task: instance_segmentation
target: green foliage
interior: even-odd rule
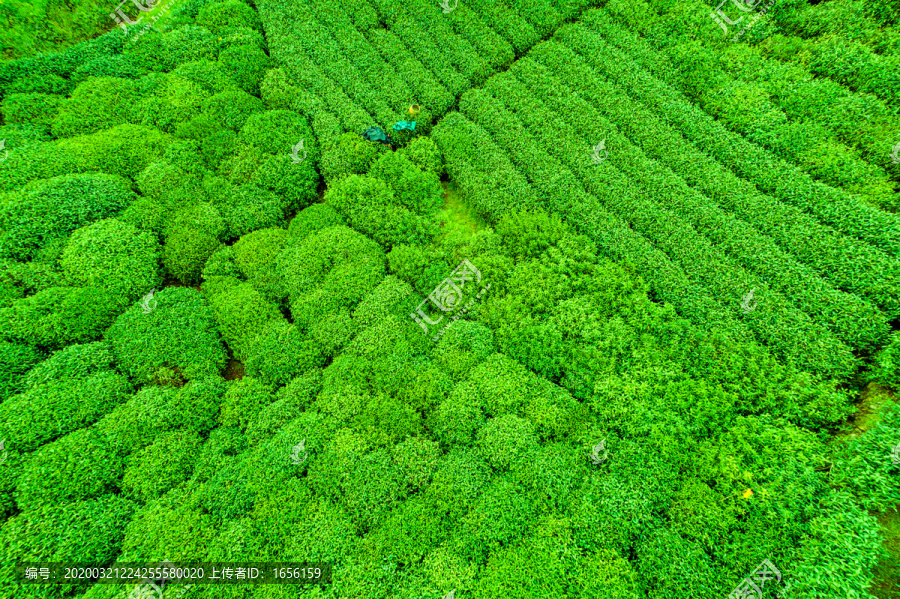
[[[259,18],[254,10],[246,3],[236,0],[226,0],[219,2],[211,3],[201,8],[197,16],[197,21],[209,25],[215,33],[221,34],[226,33],[232,28],[241,27],[247,27],[260,30],[262,29]]]
[[[138,506],[131,501],[113,494],[107,494],[94,499],[60,505],[51,505],[18,514],[6,522],[0,532],[0,553],[6,566],[0,574],[0,582],[7,590],[18,586],[17,596],[40,596],[20,593],[28,593],[36,590],[45,594],[49,589],[36,589],[32,586],[20,585],[21,577],[15,574],[13,564],[22,562],[45,561],[76,563],[89,563],[92,559],[106,564],[115,557],[123,540],[125,527],[130,521]]]
[[[436,228],[432,220],[420,216],[415,212],[404,206],[402,200],[384,180],[366,175],[350,175],[331,185],[325,193],[325,202],[335,208],[348,222],[354,228],[371,237],[387,250],[397,243],[414,244],[428,242],[436,233]],[[437,196],[426,193],[416,193],[415,183],[411,183],[404,198],[417,207],[434,206]]]
[[[243,91],[224,91],[203,100],[202,105],[203,115],[208,117],[212,123],[236,131],[240,130],[244,126],[251,114],[263,108],[262,102],[257,98]]]
[[[352,308],[376,286],[383,275],[384,257],[377,244],[363,235],[343,226],[325,228],[284,249],[277,259],[277,269],[283,279],[289,297],[291,312],[295,323],[308,327],[321,320],[324,316],[338,312],[342,308]]]
[[[221,51],[219,55],[219,62],[229,73],[238,86],[246,92],[258,96],[260,92],[260,84],[265,73],[271,66],[271,60],[262,50],[254,45],[241,45],[237,46],[231,46]]]
[[[125,302],[133,300],[158,283],[159,245],[152,236],[116,219],[105,219],[77,230],[72,234],[63,252],[60,262],[62,269],[69,281],[76,285],[102,287]]]
[[[0,251],[2,255],[24,260],[33,256],[35,252],[50,241],[64,237],[76,229],[99,219],[114,215],[125,208],[135,197],[127,181],[118,176],[99,174],[73,174],[35,181],[26,186],[15,200],[0,207],[0,220],[3,233],[0,239]]]
[[[246,377],[232,383],[225,395],[220,415],[220,420],[224,426],[237,426],[244,432],[253,417],[266,406],[273,402],[273,388],[251,377]]]
[[[890,336],[889,341],[876,357],[877,365],[877,374],[883,382],[889,385],[895,389],[900,389],[900,335],[896,332]]]
[[[139,95],[136,84],[132,80],[115,77],[97,77],[88,79],[77,86],[62,108],[52,127],[53,135],[59,138],[88,134],[125,123],[132,123],[139,117],[138,106]]]
[[[11,307],[0,309],[0,336],[6,340],[51,348],[59,348],[72,343],[82,343],[98,339],[119,313],[121,301],[104,289],[96,287],[52,287],[15,302]]]
[[[385,145],[365,140],[361,135],[352,133],[345,133],[336,140],[332,146],[326,148],[322,154],[321,165],[322,175],[328,183],[351,174],[361,174],[367,172],[369,167],[378,156],[388,151]]]
[[[42,359],[42,355],[33,347],[23,344],[0,342],[0,404],[23,390],[22,381],[23,375]]]
[[[1,107],[4,121],[9,124],[51,125],[59,112],[64,100],[56,95],[37,93],[23,93],[21,94],[10,94],[4,97]]]
[[[153,443],[129,456],[122,482],[122,488],[129,495],[145,503],[158,498],[187,479],[193,470],[196,447],[202,443],[202,439],[194,431],[173,431],[162,435]]]
[[[346,223],[340,213],[331,206],[323,203],[317,203],[309,206],[301,211],[292,219],[288,228],[290,236],[301,240],[323,229],[340,225],[345,225]]]
[[[163,367],[175,369],[189,379],[217,374],[225,367],[226,355],[212,310],[200,293],[193,289],[180,287],[171,287],[155,293],[146,303],[151,310],[147,314],[142,304],[133,305],[110,326],[106,333],[106,339],[110,342],[119,364],[129,376],[142,383],[151,381],[156,371]]]

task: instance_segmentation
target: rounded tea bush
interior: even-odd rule
[[[132,225],[110,218],[79,229],[74,232],[64,250],[60,264],[67,278],[75,285],[99,287],[105,288],[114,296],[125,302],[133,300],[159,283],[159,269],[160,245],[150,233],[141,231]]]

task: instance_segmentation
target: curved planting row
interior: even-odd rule
[[[664,164],[685,181],[716,202],[718,206],[751,224],[803,263],[813,268],[839,288],[860,296],[879,306],[892,318],[900,313],[900,303],[894,291],[900,283],[900,264],[894,259],[863,243],[843,236],[795,208],[778,203],[700,151],[659,115],[629,97],[623,89],[604,80],[578,54],[552,40],[535,48],[529,56],[560,76],[598,111],[617,125],[647,155]]]
[[[596,31],[652,74],[686,94],[708,113],[737,133],[770,150],[776,155],[824,182],[861,195],[878,207],[898,208],[895,186],[886,171],[859,158],[854,150],[834,141],[830,132],[816,123],[792,122],[784,112],[767,98],[768,94],[755,85],[737,80],[720,67],[708,65],[710,54],[716,51],[692,41],[677,44],[670,41],[656,51],[647,40],[635,35],[613,20],[606,10],[593,10],[585,14],[581,22]],[[885,144],[883,152],[886,156],[889,146]]]
[[[514,100],[512,105],[523,120],[527,118],[537,127],[542,123],[556,122],[561,116],[559,138],[566,137],[583,149],[581,154],[572,154],[567,164],[587,184],[596,172],[583,153],[602,137],[616,157],[610,163],[644,189],[648,198],[672,214],[669,218],[684,219],[685,223],[714,242],[716,246],[787,298],[812,319],[825,325],[844,342],[855,348],[871,349],[880,344],[888,332],[887,317],[870,304],[853,295],[836,290],[814,272],[783,251],[768,237],[759,233],[751,226],[721,209],[662,164],[648,157],[596,109],[554,75],[551,69],[525,57],[508,72],[516,76],[530,94],[517,93],[516,82],[497,76],[490,81],[488,87],[492,92],[496,89]]]
[[[729,38],[706,17],[711,10],[708,4],[698,1],[672,3],[650,0],[643,11],[634,10],[619,14],[617,18],[626,18],[630,27],[638,29],[652,44],[662,47],[669,45],[686,44],[684,60],[694,59],[696,65],[690,70],[702,75],[708,64],[715,64],[736,78],[760,86],[789,117],[805,123],[815,123],[826,127],[846,146],[859,149],[867,161],[888,170],[895,180],[900,180],[900,166],[892,163],[888,155],[900,128],[900,121],[896,108],[871,94],[857,93],[831,79],[817,76],[804,64],[796,62],[782,62],[770,57],[763,50],[769,43],[757,45],[731,43]],[[815,5],[817,12],[833,3]],[[686,50],[689,43],[695,44],[691,51]],[[769,13],[776,17],[774,10]]]
[[[581,25],[565,26],[557,34],[561,41],[581,55],[603,76],[627,88],[630,95],[666,115],[697,147],[780,201],[803,209],[836,229],[879,247],[895,256],[900,254],[900,221],[898,217],[867,205],[843,191],[826,186],[727,129],[707,114],[694,106],[681,94],[654,78],[626,55],[612,47],[598,34]]]
[[[815,373],[841,378],[851,371],[854,359],[849,349],[834,338],[830,333],[784,301],[783,297],[730,260],[672,212],[658,209],[646,199],[638,187],[609,163],[592,164],[586,152],[587,146],[564,126],[554,125],[550,113],[540,114],[537,105],[527,103],[527,92],[515,92],[521,89],[512,75],[507,73],[493,77],[489,82],[513,79],[505,91],[514,93],[513,98],[501,100],[511,106],[522,103],[515,115],[483,90],[473,90],[465,94],[460,104],[460,110],[487,130],[510,154],[535,187],[540,189],[544,184],[542,171],[552,165],[556,185],[548,189],[567,189],[572,202],[594,203],[598,198],[602,206],[623,223],[667,253],[669,257],[687,276],[687,284],[701,288],[734,315],[740,314],[742,298],[752,289],[761,290],[759,306],[743,320],[761,341],[789,361]],[[584,189],[566,163],[583,164],[574,171],[580,171],[586,182]]]

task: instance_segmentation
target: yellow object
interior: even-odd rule
[[[743,496],[746,499],[750,498],[753,494],[752,490],[750,489],[748,489],[744,491]]]
[[[420,107],[418,104],[414,104],[410,106],[409,110],[409,114],[414,115],[418,114],[420,111]]]

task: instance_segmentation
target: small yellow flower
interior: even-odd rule
[[[748,488],[748,489],[744,491],[743,496],[746,499],[750,498],[753,494],[752,490]]]

